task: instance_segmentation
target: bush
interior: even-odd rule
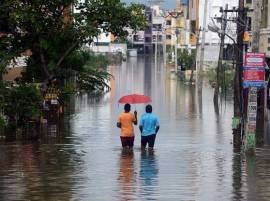
[[[24,125],[26,121],[33,119],[39,119],[39,118],[41,114],[41,109],[42,97],[40,91],[36,86],[28,84],[28,85],[24,84],[26,85],[22,85],[15,87],[10,88],[6,90],[6,93],[4,98],[5,102],[3,109],[4,109],[4,113],[8,118],[9,123],[15,121],[17,125],[19,127]]]
[[[224,72],[220,72],[221,74],[220,86],[221,92],[224,92],[226,90],[232,90],[233,88],[233,83],[234,73],[233,68],[229,65],[225,63],[223,65]],[[217,82],[217,69],[215,68],[211,69],[210,68],[207,72],[207,76],[209,81],[209,84],[214,88],[216,86]]]
[[[182,68],[190,70],[195,63],[196,55],[195,56],[195,51],[193,50],[191,50],[191,52],[187,49],[181,49],[179,50],[178,51],[178,65],[182,66],[180,67]]]

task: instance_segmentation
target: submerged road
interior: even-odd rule
[[[66,117],[65,128],[59,136],[50,136],[36,143],[0,143],[0,200],[6,201],[23,200],[54,201],[63,200],[124,201],[133,200],[137,201],[150,200],[170,201],[181,200],[225,200],[270,200],[270,148],[266,146],[256,150],[256,156],[248,157],[233,152],[231,124],[233,106],[230,100],[222,103],[218,115],[212,103],[213,91],[207,84],[203,86],[202,97],[195,86],[189,86],[175,79],[159,60],[156,66],[153,59],[141,57],[129,59],[120,65],[110,66],[109,71],[115,76],[110,82],[112,90],[108,93],[100,97],[93,95],[85,95],[74,97],[71,109],[71,114]],[[157,136],[154,152],[141,152],[139,131],[136,126],[135,148],[131,153],[122,152],[119,136],[119,130],[116,126],[117,115],[123,110],[123,105],[116,103],[121,96],[131,93],[140,93],[150,96],[152,100],[153,112],[160,117],[161,128]],[[132,110],[137,109],[139,118],[144,111],[145,104],[132,105]]]

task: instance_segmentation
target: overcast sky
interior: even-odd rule
[[[174,8],[175,8],[175,0],[164,0],[164,2],[160,4],[161,8],[165,9],[166,10],[170,10]],[[146,0],[120,0],[126,3],[134,2],[135,3],[143,3],[147,5],[148,3],[148,1]]]

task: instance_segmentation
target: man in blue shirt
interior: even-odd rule
[[[144,149],[146,148],[148,142],[148,145],[149,149],[153,149],[155,141],[156,135],[160,127],[158,118],[156,115],[152,114],[152,107],[151,105],[147,105],[145,109],[146,113],[143,114],[140,119],[139,128],[141,132],[141,148]]]

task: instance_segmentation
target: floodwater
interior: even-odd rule
[[[215,109],[212,103],[213,91],[205,84],[200,94],[196,86],[188,86],[174,78],[169,69],[164,68],[162,62],[158,61],[156,65],[152,58],[131,58],[119,65],[109,67],[110,72],[115,76],[110,82],[111,91],[103,96],[85,95],[74,97],[70,106],[71,113],[66,118],[65,128],[59,135],[43,137],[40,142],[8,143],[0,143],[0,201],[22,200],[55,201],[61,200],[128,201],[158,200],[162,201],[189,200],[225,200],[244,200],[257,201],[270,200],[270,148],[266,146],[256,149],[256,156],[246,156],[233,151],[231,126],[232,110],[232,103],[229,98],[221,103],[219,114]],[[119,130],[116,126],[117,114],[123,110],[123,105],[116,103],[120,97],[130,93],[141,93],[150,96],[152,100],[153,112],[159,116],[161,127],[156,140],[154,152],[140,151],[140,140],[139,131],[136,126],[135,149],[131,152],[122,152],[119,136]],[[137,109],[139,117],[143,112],[145,104],[132,105],[132,110]]]

